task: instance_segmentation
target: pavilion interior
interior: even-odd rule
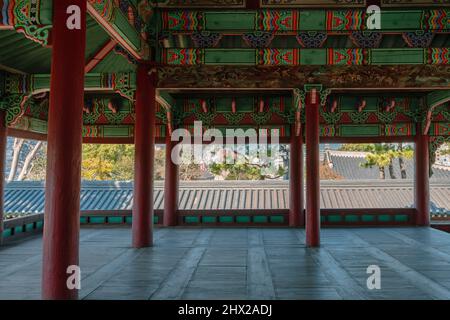
[[[279,299],[450,299],[450,234],[430,228],[430,176],[438,148],[450,139],[450,4],[428,0],[398,1],[370,1],[294,0],[179,1],[175,0],[0,0],[0,141],[7,136],[48,141],[49,155],[44,212],[3,222],[0,209],[0,233],[5,241],[0,247],[0,299]],[[172,150],[171,134],[180,127],[193,133],[195,121],[201,121],[204,129],[255,129],[270,133],[277,129],[281,143],[291,145],[289,207],[281,210],[178,210],[179,195],[178,168],[167,158],[163,209],[154,210],[152,169],[154,143],[165,144],[167,150]],[[319,143],[382,143],[415,143],[414,207],[405,208],[320,209]],[[81,143],[136,144],[134,207],[129,210],[81,211],[79,169]],[[73,3],[80,7],[82,27],[69,31],[62,22],[66,17],[65,6]],[[371,291],[366,288],[367,266],[379,265],[383,273],[383,289]],[[82,266],[81,290],[71,290],[66,287],[66,267],[73,264]],[[379,6],[382,13],[374,18],[366,10],[371,3]],[[379,17],[380,28],[368,30],[369,20]],[[5,143],[0,143],[0,152],[5,153]],[[86,47],[76,43],[85,38]],[[249,218],[239,224],[242,214]]]

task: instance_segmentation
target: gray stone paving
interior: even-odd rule
[[[82,272],[82,288],[79,295],[81,299],[450,299],[450,235],[430,228],[378,228],[322,229],[322,247],[318,249],[306,249],[304,230],[289,229],[235,228],[187,228],[155,229],[155,247],[137,250],[130,247],[131,228],[90,227],[81,229],[80,248],[80,261]],[[0,247],[0,299],[40,299],[42,236],[36,235],[28,238],[7,243]],[[379,265],[381,269],[381,290],[368,290],[366,268],[370,265]]]

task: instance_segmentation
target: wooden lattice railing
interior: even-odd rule
[[[288,226],[288,221],[289,210],[284,209],[274,210],[179,210],[178,215],[178,225],[183,226],[241,226],[282,227]],[[401,208],[397,209],[321,209],[321,226],[326,227],[337,226],[341,227],[350,226],[410,226],[415,225],[417,210],[413,208]],[[44,220],[44,214],[32,214],[28,215],[4,221],[3,237],[8,239],[42,231]],[[132,225],[132,210],[91,211],[81,211],[80,225]],[[163,210],[155,210],[154,217],[154,225],[161,225],[163,221]]]

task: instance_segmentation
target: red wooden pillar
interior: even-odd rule
[[[135,129],[135,158],[134,199],[132,225],[132,238],[133,247],[138,248],[153,246],[153,185],[155,136],[156,100],[156,72],[143,64],[139,64],[137,72],[136,102],[135,113],[136,111]]]
[[[7,129],[5,121],[5,111],[0,110],[0,244],[2,243],[3,237],[3,230],[4,208],[4,193],[5,171],[5,160],[6,156],[7,136]]]
[[[320,245],[320,181],[319,168],[320,164],[319,153],[319,109],[317,93],[313,92],[307,94],[306,105],[306,246],[315,247]]]
[[[171,137],[169,133],[166,138],[165,178],[164,203],[164,217],[163,222],[164,226],[173,226],[177,225],[178,195],[178,183],[179,185],[178,166],[172,160],[171,156],[173,148],[177,142],[171,141]]]
[[[419,226],[430,226],[430,198],[429,175],[429,135],[418,134],[416,137],[415,160],[415,205],[417,212],[416,224]]]
[[[71,274],[67,274],[69,265],[79,266],[79,219],[80,198],[82,131],[82,115],[84,95],[84,81],[86,26],[86,0],[59,0],[53,2],[52,56],[48,129],[47,166],[43,244],[43,259],[42,298],[47,299],[76,299],[79,291],[67,288],[67,279]],[[81,19],[79,28],[69,29],[67,22]]]
[[[303,211],[304,207],[303,164],[303,139],[300,131],[300,136],[297,136],[295,130],[292,130],[290,146],[290,163],[289,167],[290,179],[290,200],[289,223],[290,227],[298,227],[304,225],[304,215]]]

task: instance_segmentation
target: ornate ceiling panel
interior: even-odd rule
[[[449,1],[445,0],[382,0],[381,3],[383,7],[396,7],[413,6],[417,7],[422,6],[426,7],[437,6],[450,6],[450,5]]]
[[[242,8],[248,5],[254,6],[255,1],[261,8],[292,8],[296,7],[301,8],[319,8],[328,7],[332,8],[347,7],[366,7],[370,3],[366,0],[257,0],[253,1],[247,0],[154,0],[150,2],[159,7],[166,8]],[[381,0],[381,7],[401,7],[406,5],[415,7],[426,6],[441,6],[449,5],[448,1],[444,0]]]
[[[160,0],[156,1],[153,1],[157,3],[158,7],[167,8],[242,8],[246,6],[246,0]]]
[[[351,9],[347,8],[342,10],[326,10],[298,9],[272,10],[268,9],[256,10],[191,10],[163,10],[161,21],[161,29],[166,32],[187,33],[195,31],[227,32],[240,33],[254,31],[267,31],[283,33],[289,32],[308,31],[346,32],[355,31],[367,31],[367,24],[369,17],[364,8]],[[400,11],[392,9],[384,10],[380,18],[381,29],[377,32],[398,32],[424,30],[429,30],[444,32],[450,30],[450,9],[432,8],[434,9],[413,9]]]
[[[366,6],[366,0],[260,0],[261,6],[262,7],[310,7],[308,8],[315,7],[321,8],[324,7],[362,7]]]
[[[328,88],[344,88],[348,89],[381,88],[389,89],[396,88],[450,88],[450,80],[448,76],[450,72],[450,66],[414,65],[394,65],[392,66],[285,66],[269,67],[257,66],[247,67],[225,66],[164,66],[160,67],[158,88],[167,88],[261,88],[265,89],[274,88],[292,88],[301,87],[305,84],[319,83]]]

